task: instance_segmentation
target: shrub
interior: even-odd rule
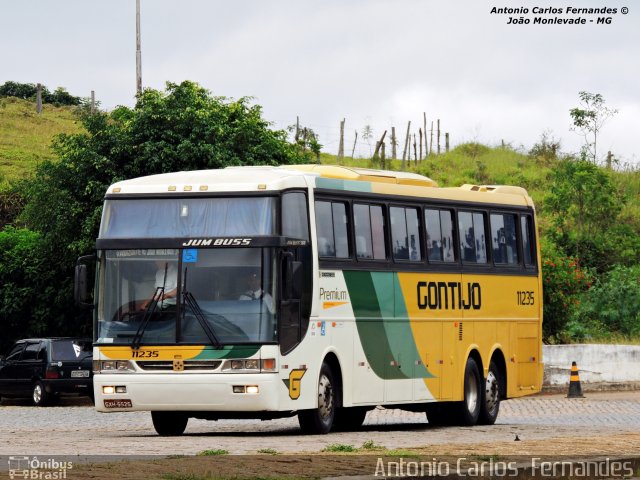
[[[591,285],[591,276],[588,271],[581,268],[576,258],[566,256],[558,252],[553,246],[543,245],[543,263],[542,267],[543,283],[544,311],[543,334],[546,341],[555,342],[560,338],[572,316],[575,309],[579,303],[579,294],[587,290]]]
[[[620,265],[614,268],[585,293],[581,297],[581,302],[573,315],[573,319],[567,326],[567,333],[575,340],[582,340],[589,337],[605,337],[616,333],[626,336],[635,336],[640,335],[640,265],[628,267]]]

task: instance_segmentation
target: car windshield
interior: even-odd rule
[[[84,359],[91,355],[92,351],[92,343],[87,340],[55,340],[51,342],[51,357],[52,361],[71,361]]]
[[[275,256],[272,248],[215,248],[211,249],[162,249],[108,250],[100,254],[98,288],[97,342],[119,344],[212,344],[267,343],[276,341],[275,280]]]

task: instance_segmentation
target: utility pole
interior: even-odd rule
[[[142,92],[141,55],[141,44],[140,21],[140,0],[136,0],[136,92],[139,96]]]

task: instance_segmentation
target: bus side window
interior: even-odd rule
[[[530,266],[535,266],[535,256],[533,251],[533,247],[534,243],[532,239],[532,233],[533,233],[531,216],[527,215],[520,216],[521,227],[523,254],[525,266],[532,267]]]
[[[519,263],[516,232],[517,228],[516,214],[491,214],[490,217],[492,242],[493,256],[494,262],[497,264],[515,265]]]
[[[382,260],[386,259],[385,235],[384,226],[384,217],[382,211],[382,207],[378,205],[371,205],[355,204],[353,208],[354,210],[354,222],[356,255],[358,259],[369,259]]]
[[[452,212],[449,210],[425,209],[425,223],[427,235],[427,253],[429,261],[455,262],[455,257],[453,245],[453,227]]]
[[[308,219],[306,195],[301,192],[289,192],[282,195],[282,229],[283,235],[299,239],[309,240]]]
[[[316,220],[317,240],[319,256],[326,257],[346,258],[350,257],[350,253],[348,237],[348,219],[346,205],[340,202],[315,201],[316,215]]]
[[[487,263],[486,243],[486,239],[484,223],[484,214],[477,212],[469,212],[459,211],[458,218],[460,237],[460,243],[461,257],[464,262],[484,264]]]
[[[398,260],[421,261],[421,249],[420,230],[418,210],[414,208],[392,207],[390,209],[392,248],[394,259]]]

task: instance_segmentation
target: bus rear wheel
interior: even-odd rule
[[[488,373],[484,383],[484,389],[478,423],[484,425],[493,425],[497,418],[499,412],[501,395],[501,383],[500,372],[495,363],[491,360]]]
[[[318,397],[317,408],[309,410],[303,410],[298,413],[298,418],[301,429],[304,433],[313,434],[327,434],[332,428],[336,412],[336,387],[333,374],[330,367],[327,363],[323,363],[320,371],[318,385]]]
[[[162,436],[178,436],[183,434],[186,428],[188,421],[187,415],[180,412],[173,412],[155,411],[151,413],[153,425],[157,433]]]

